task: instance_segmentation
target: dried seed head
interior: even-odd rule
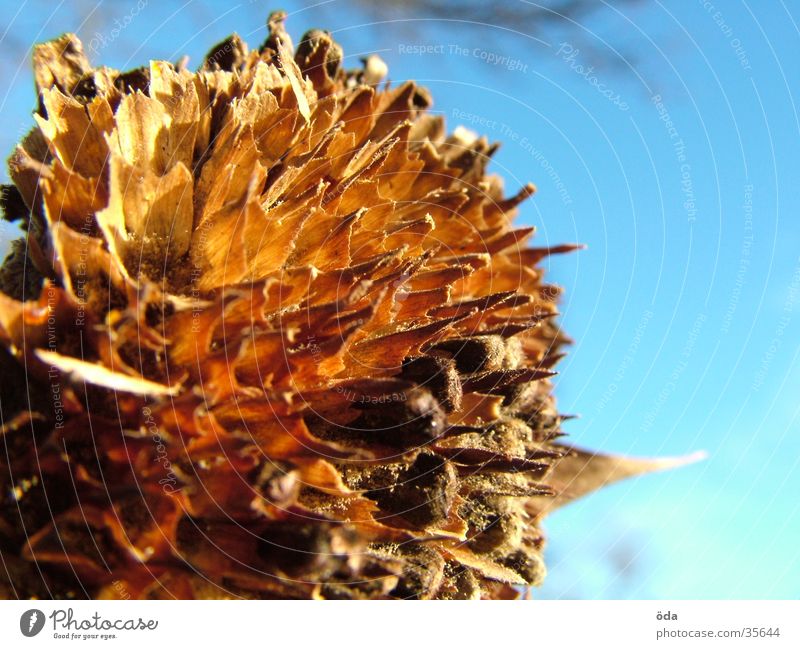
[[[0,273],[0,364],[8,381],[2,382],[2,427],[0,547],[6,569],[0,578],[1,596],[204,597],[491,598],[513,596],[510,584],[537,584],[544,574],[539,518],[554,505],[624,474],[554,441],[562,433],[548,378],[565,339],[553,323],[556,293],[544,284],[537,263],[544,255],[572,248],[527,248],[532,228],[513,228],[515,206],[534,192],[532,185],[504,200],[501,180],[484,171],[495,146],[480,137],[446,136],[442,118],[426,113],[431,96],[412,82],[380,85],[387,67],[371,56],[360,70],[342,70],[342,51],[327,32],[313,30],[293,49],[280,11],[269,16],[269,37],[253,52],[235,35],[212,48],[196,73],[161,61],[127,73],[90,65],[77,38],[70,34],[34,49],[35,78],[40,101],[35,127],[13,153],[1,203],[7,218],[24,222],[28,240],[14,246]],[[579,463],[601,467],[575,488],[572,481]]]

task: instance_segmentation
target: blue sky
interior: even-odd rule
[[[368,52],[381,52],[396,83],[411,77],[428,86],[452,129],[461,122],[503,143],[491,169],[505,177],[509,192],[532,180],[540,190],[521,210],[520,223],[537,225],[538,244],[578,241],[589,245],[584,252],[550,259],[549,278],[566,288],[562,308],[564,328],[576,341],[556,380],[561,411],[582,415],[564,426],[576,445],[641,456],[683,455],[703,448],[709,459],[686,468],[622,483],[565,508],[548,520],[550,577],[537,596],[552,598],[796,598],[800,593],[800,436],[798,430],[800,379],[800,229],[798,81],[799,2],[673,1],[609,5],[567,29],[545,30],[536,37],[506,25],[465,25],[459,16],[437,22],[420,15],[365,15],[356,2],[283,3],[295,41],[309,27],[328,27],[343,46],[352,66]],[[7,152],[32,123],[33,89],[27,48],[34,42],[72,30],[96,50],[93,61],[130,68],[155,57],[176,60],[186,52],[196,64],[210,45],[235,30],[254,46],[264,38],[263,20],[272,5],[259,2],[141,2],[118,2],[6,3],[0,29],[3,45],[0,148]],[[412,45],[434,46],[427,54],[409,54]]]

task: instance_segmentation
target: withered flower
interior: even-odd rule
[[[25,231],[0,271],[0,363],[2,367],[2,490],[0,594],[7,597],[503,598],[517,596],[516,584],[539,584],[543,577],[541,518],[549,509],[607,482],[654,466],[593,455],[565,446],[549,379],[567,341],[554,322],[558,289],[543,282],[542,258],[577,246],[528,247],[533,228],[511,226],[517,205],[535,191],[531,184],[506,199],[500,178],[485,173],[494,145],[461,129],[448,138],[442,118],[429,114],[430,94],[410,81],[393,87],[384,81],[385,64],[370,57],[359,70],[344,70],[341,49],[325,31],[310,31],[293,49],[280,13],[272,15],[265,44],[253,52],[235,35],[213,48],[196,73],[161,61],[127,72],[91,66],[74,34],[35,47],[34,59],[38,104],[35,127],[14,151],[2,202],[7,220],[20,220]]]

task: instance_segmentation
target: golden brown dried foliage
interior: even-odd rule
[[[529,247],[533,228],[512,226],[516,206],[535,191],[530,184],[508,199],[500,179],[485,172],[495,146],[462,130],[448,138],[442,118],[429,114],[429,93],[410,81],[393,87],[382,80],[386,66],[371,58],[359,70],[343,70],[341,49],[324,31],[309,32],[294,49],[278,14],[271,16],[269,39],[252,52],[236,35],[214,47],[196,73],[158,60],[128,73],[90,65],[76,36],[68,35],[35,48],[34,63],[39,103],[35,127],[13,153],[2,203],[8,218],[22,220],[26,231],[0,272],[0,362],[3,371],[0,548],[0,593],[7,597],[84,597],[499,598],[516,596],[515,584],[538,584],[543,577],[541,518],[546,511],[619,475],[601,458],[560,444],[561,423],[548,380],[567,340],[555,324],[557,288],[544,283],[540,260],[576,246]]]

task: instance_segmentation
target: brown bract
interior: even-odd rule
[[[161,61],[127,73],[90,65],[73,34],[35,48],[34,61],[39,104],[35,128],[13,153],[2,202],[8,219],[20,219],[28,235],[2,266],[0,304],[3,440],[0,593],[7,597],[499,598],[516,596],[515,584],[539,584],[543,576],[541,517],[545,511],[625,473],[598,469],[573,482],[594,457],[564,446],[550,378],[566,339],[555,324],[557,289],[544,283],[541,258],[577,247],[529,248],[533,229],[512,225],[517,204],[534,192],[532,184],[506,199],[500,178],[485,173],[494,145],[467,133],[448,137],[442,118],[429,114],[429,93],[410,81],[394,86],[384,82],[385,64],[371,57],[360,70],[343,70],[341,50],[324,31],[309,32],[294,51],[277,15],[265,45],[252,52],[236,35],[214,47],[196,73]],[[628,474],[649,468],[627,463]]]

